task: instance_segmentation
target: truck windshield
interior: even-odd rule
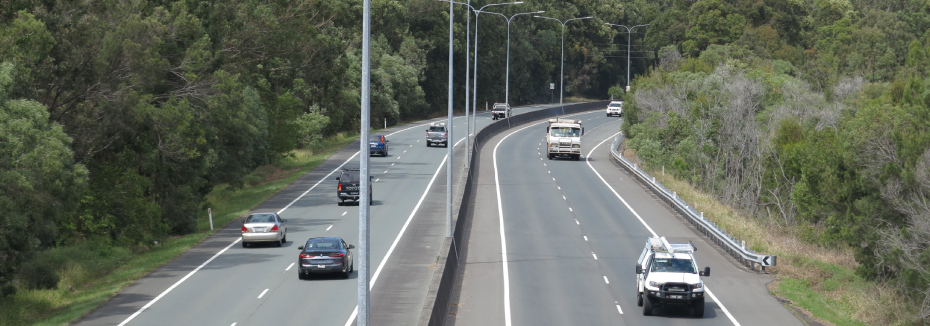
[[[551,136],[556,137],[580,137],[580,129],[576,128],[563,127],[559,128],[560,127],[555,127],[550,129]]]
[[[652,265],[651,272],[688,273],[696,274],[696,269],[692,260],[686,259],[655,259]]]

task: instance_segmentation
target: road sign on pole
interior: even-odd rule
[[[550,83],[550,90],[554,90],[555,83],[554,85],[554,83]]]

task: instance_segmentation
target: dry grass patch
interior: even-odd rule
[[[746,241],[747,246],[758,252],[778,256],[777,267],[770,267],[766,269],[778,279],[770,288],[772,294],[786,299],[818,321],[830,325],[908,325],[916,323],[915,311],[919,308],[901,296],[893,285],[881,282],[869,282],[854,273],[858,265],[851,250],[844,245],[824,246],[804,241],[803,234],[805,229],[783,227],[764,219],[749,216],[716,200],[713,195],[700,191],[687,182],[678,179],[669,174],[663,174],[661,168],[655,169],[642,164],[631,148],[624,148],[623,155],[640,166],[668,189],[674,192],[698,211],[703,211],[705,218],[714,222],[738,239]]]

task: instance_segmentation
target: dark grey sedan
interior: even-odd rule
[[[306,245],[297,247],[302,251],[299,256],[298,261],[298,275],[299,279],[305,279],[312,273],[340,273],[343,278],[348,278],[354,269],[351,249],[356,246],[347,244],[342,238],[334,237],[320,237],[318,238],[312,238],[307,241]]]

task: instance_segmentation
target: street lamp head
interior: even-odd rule
[[[536,11],[538,12],[534,12],[537,13],[545,13],[545,11]]]
[[[595,18],[593,16],[590,16],[581,18],[582,19],[588,19]]]
[[[519,1],[517,2],[512,3],[514,4],[522,4],[525,2]]]

